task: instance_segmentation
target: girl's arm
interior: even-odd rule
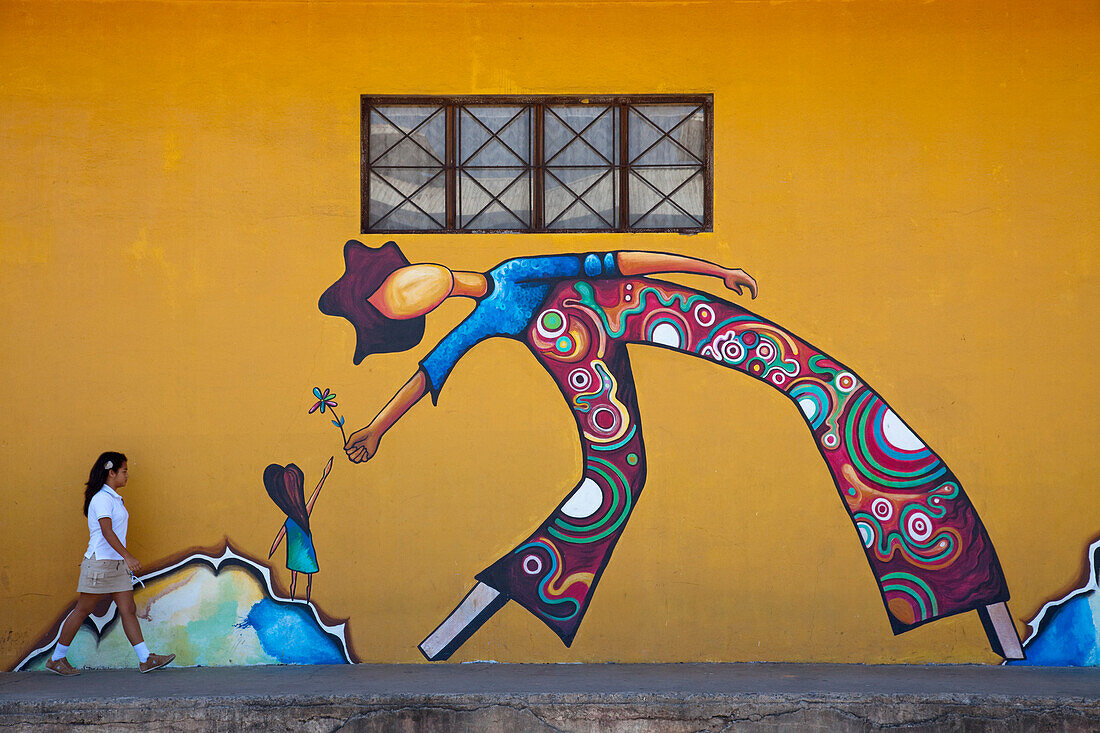
[[[428,380],[423,370],[418,370],[410,379],[394,396],[368,425],[350,435],[344,449],[350,461],[357,463],[367,461],[376,454],[382,436],[414,405],[427,394]]]
[[[141,563],[130,553],[119,539],[113,529],[112,520],[108,517],[103,517],[98,520],[104,538],[111,547],[122,556],[127,566],[133,574],[141,570]]]
[[[741,269],[728,269],[711,262],[690,257],[672,254],[638,251],[626,251],[617,253],[617,262],[620,273],[625,276],[645,275],[661,273],[682,273],[707,275],[722,278],[728,288],[741,295],[743,287],[747,287],[754,299],[757,294],[757,282]]]

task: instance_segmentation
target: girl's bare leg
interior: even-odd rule
[[[290,595],[292,600],[295,598],[295,590],[297,578],[297,571],[291,571]]]
[[[114,593],[112,596],[122,620],[123,628],[131,645],[137,645],[144,641],[136,613],[136,605],[133,599],[133,590]]]
[[[101,594],[80,593],[79,598],[76,605],[64,622],[60,633],[59,644],[66,646],[70,645],[84,620],[94,609],[98,601],[102,598]]]

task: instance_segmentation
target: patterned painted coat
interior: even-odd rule
[[[626,344],[645,344],[689,354],[741,372],[782,392],[799,408],[829,470],[876,579],[894,634],[933,620],[1009,599],[1008,590],[995,550],[971,502],[948,467],[859,376],[839,362],[770,321],[714,296],[651,278],[621,277],[613,253],[523,258],[506,261],[489,273],[491,289],[471,314],[421,362],[434,402],[454,364],[475,344],[489,337],[508,337],[524,342],[558,385],[576,420],[584,455],[584,475],[562,502],[532,534],[476,578],[527,608],[570,645],[643,488],[646,468],[641,426]]]

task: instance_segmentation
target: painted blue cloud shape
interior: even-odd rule
[[[1089,547],[1089,578],[1087,583],[1058,600],[1047,603],[1029,624],[1034,631],[1024,645],[1027,660],[1010,661],[1005,664],[1032,666],[1100,666],[1100,584],[1098,574],[1100,562],[1100,539]]]
[[[284,664],[342,664],[346,662],[342,649],[331,634],[327,633],[317,625],[308,609],[300,605],[282,603],[266,598],[256,603],[250,610],[242,625],[254,629],[265,652]]]

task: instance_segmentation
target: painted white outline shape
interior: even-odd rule
[[[268,597],[283,603],[291,603],[306,606],[311,612],[318,626],[328,633],[339,639],[342,653],[347,663],[352,664],[356,663],[351,657],[346,636],[346,622],[335,625],[328,625],[323,622],[315,605],[302,599],[292,599],[279,596],[274,589],[269,568],[234,552],[227,544],[220,557],[199,552],[189,556],[174,564],[148,574],[137,576],[140,581],[148,581],[167,574],[195,561],[209,561],[217,575],[226,560],[236,560],[258,571],[263,577]],[[102,616],[92,614],[87,617],[96,628],[98,637],[102,638],[103,628],[116,617],[117,605],[112,601]],[[20,671],[33,659],[40,654],[53,648],[59,640],[61,627],[65,624],[63,619],[57,633],[49,643],[34,650],[27,655],[14,667],[12,671]]]
[[[1089,570],[1089,579],[1085,586],[1074,590],[1059,599],[1046,602],[1037,614],[1031,621],[1027,622],[1031,632],[1023,644],[1025,652],[1028,645],[1037,636],[1043,620],[1048,611],[1061,606],[1077,596],[1100,590],[1100,583],[1098,583],[1098,570],[1095,563],[1095,559],[1100,548],[1100,538],[1090,545],[1088,550]],[[1008,660],[1003,660],[1002,665],[1007,664]]]

